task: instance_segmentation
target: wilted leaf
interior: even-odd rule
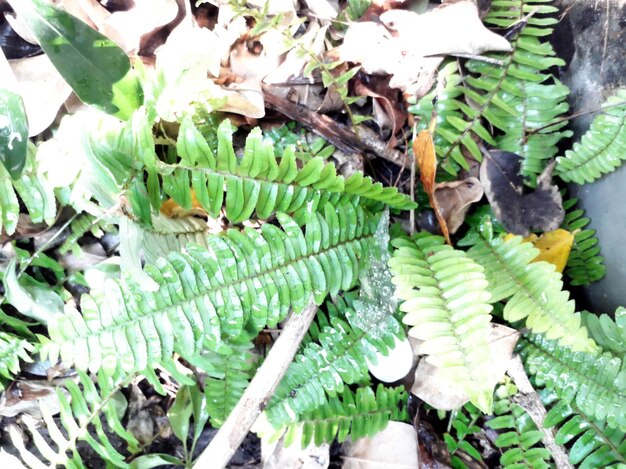
[[[40,404],[44,403],[50,410],[53,416],[59,412],[59,400],[56,392],[57,388],[67,396],[68,392],[63,388],[56,385],[45,380],[22,380],[16,381],[10,386],[6,390],[0,397],[0,416],[9,417],[13,417],[19,414],[25,413],[39,419],[43,418],[42,417]]]
[[[456,54],[465,54],[478,55],[487,51],[510,51],[510,45],[506,39],[487,30],[479,18],[476,5],[471,1],[460,1],[455,3],[443,5],[432,11],[420,15],[407,10],[389,10],[380,15],[381,23],[369,22],[354,23],[349,27],[340,50],[342,60],[359,63],[367,73],[392,75],[388,86],[400,89],[408,94],[417,94],[418,99],[430,89],[435,74],[445,55]]]
[[[524,240],[532,243],[540,251],[537,257],[534,258],[533,262],[544,261],[552,264],[556,267],[556,271],[562,273],[567,263],[574,240],[574,234],[563,229],[558,229],[553,231],[547,232],[538,237],[532,234]]]
[[[344,463],[342,469],[386,469],[415,468],[419,467],[417,434],[413,426],[405,423],[391,421],[387,427],[372,438],[365,437],[349,443],[344,444],[343,453]]]
[[[442,370],[423,359],[419,363],[415,373],[415,380],[411,392],[433,407],[444,410],[450,410],[457,409],[469,401],[469,397],[457,386],[453,384]],[[491,361],[488,372],[489,386],[493,389],[504,374],[507,368],[520,333],[511,328],[501,325],[492,323],[489,336],[490,357]],[[419,353],[419,345],[418,343],[416,352]]]
[[[433,129],[421,130],[413,142],[413,150],[420,173],[420,179],[424,189],[428,196],[430,204],[434,211],[445,239],[447,243],[451,245],[448,229],[444,218],[441,212],[436,198],[434,194],[435,190],[435,183],[437,164],[437,159],[432,134]]]
[[[531,230],[549,231],[557,229],[562,222],[565,214],[562,205],[562,198],[557,186],[552,184],[552,173],[554,166],[554,162],[548,165],[537,180],[537,189],[527,192],[524,187],[523,178],[520,172],[521,157],[514,153],[497,150],[490,150],[484,157],[480,170],[480,180],[495,216],[510,233],[527,236]]]
[[[480,200],[483,196],[484,191],[482,185],[476,177],[471,177],[463,180],[436,184],[434,195],[441,213],[444,218],[450,234],[454,234],[463,223],[467,212],[472,204]]]
[[[59,72],[83,102],[96,106],[107,112],[123,119],[128,118],[143,102],[143,93],[140,83],[131,68],[129,58],[115,43],[91,28],[77,18],[58,8],[41,0],[9,0],[10,5],[27,25],[38,40],[42,48]]]

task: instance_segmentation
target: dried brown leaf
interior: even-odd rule
[[[506,39],[488,30],[480,20],[475,2],[464,0],[451,4],[447,4],[421,15],[407,10],[389,10],[380,15],[380,23],[366,21],[352,24],[346,34],[340,50],[341,58],[346,61],[360,63],[366,73],[392,75],[388,85],[421,98],[434,83],[434,76],[444,56],[461,54],[478,55],[488,51],[510,51],[510,45]]]
[[[479,179],[473,177],[462,180],[436,184],[434,195],[441,213],[444,218],[450,234],[454,234],[464,222],[465,216],[472,203],[479,201],[483,196],[484,191]]]
[[[413,142],[413,150],[420,173],[420,179],[424,189],[428,196],[430,204],[434,211],[441,229],[441,231],[447,243],[451,245],[449,234],[445,219],[442,214],[435,196],[435,182],[437,166],[437,159],[431,130],[427,129],[419,132]]]
[[[438,409],[451,410],[459,408],[464,404],[469,401],[469,397],[457,386],[451,382],[446,373],[422,358],[415,373],[415,380],[411,392],[430,405]],[[512,357],[515,345],[520,333],[511,328],[501,325],[492,323],[489,335],[490,356],[491,360],[488,371],[489,383],[491,387],[495,387],[504,374]],[[419,345],[415,352],[419,353]]]
[[[417,434],[413,426],[405,423],[391,421],[385,429],[371,438],[366,437],[344,444],[343,469],[388,469],[415,468],[419,467],[418,457]]]
[[[523,177],[520,173],[521,157],[514,153],[497,150],[490,150],[484,157],[480,170],[480,180],[484,188],[485,193],[496,217],[510,233],[526,236],[533,230],[548,231],[557,229],[562,222],[565,214],[562,205],[562,198],[557,186],[552,184],[552,173],[554,166],[554,162],[548,165],[537,180],[537,189],[528,191],[524,186]]]
[[[19,90],[24,102],[29,124],[29,133],[31,137],[39,134],[48,128],[55,118],[59,109],[71,93],[71,89],[45,54],[33,57],[9,61],[12,69],[17,79]]]

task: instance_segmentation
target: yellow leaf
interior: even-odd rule
[[[574,234],[568,231],[562,229],[558,229],[553,231],[547,232],[538,237],[536,234],[531,234],[523,240],[532,243],[540,252],[533,262],[544,261],[553,264],[558,272],[563,272],[569,256],[574,239]],[[509,234],[505,238],[507,240],[515,235]]]
[[[183,209],[177,202],[170,198],[162,203],[160,210],[163,215],[170,218],[182,218],[186,216],[193,215],[206,216],[207,212],[198,201],[195,195],[195,191],[192,189],[191,193],[192,197],[192,207],[188,210]]]

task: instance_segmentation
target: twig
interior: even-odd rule
[[[336,122],[328,116],[319,114],[289,100],[273,94],[269,85],[262,85],[266,106],[277,111],[307,127],[327,140],[334,146],[348,155],[366,153],[370,153],[387,160],[399,166],[403,165],[404,157],[400,151],[387,148],[387,143],[383,141],[372,131],[363,126],[358,126],[358,135],[349,128]]]
[[[520,392],[512,397],[512,401],[524,409],[529,415],[538,429],[542,431],[544,435],[542,439],[544,446],[549,450],[556,465],[557,469],[574,469],[574,466],[570,463],[568,455],[564,447],[556,443],[555,439],[556,433],[554,428],[545,428],[543,424],[546,414],[546,410],[542,403],[540,398],[532,386],[525,371],[520,357],[517,354],[509,363],[507,373],[514,382]]]
[[[194,468],[203,468],[220,469],[226,466],[260,414],[263,411],[294,357],[299,346],[317,310],[317,307],[312,298],[302,312],[292,312],[285,322],[285,326],[259,369],[241,398],[223,425],[208,446],[201,454],[194,464]]]

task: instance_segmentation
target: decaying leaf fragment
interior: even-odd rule
[[[444,218],[450,234],[454,234],[464,222],[465,216],[472,203],[478,202],[482,198],[484,193],[482,185],[478,179],[473,177],[462,180],[436,184],[434,195],[441,213]]]
[[[365,72],[372,74],[385,74],[392,75],[389,86],[420,97],[428,91],[432,85],[436,71],[446,55],[478,55],[487,51],[510,51],[510,45],[506,39],[488,30],[480,20],[476,5],[473,1],[464,0],[451,4],[445,4],[434,10],[421,15],[407,10],[389,10],[380,15],[381,24],[370,21],[354,23],[349,27],[340,50],[340,55],[342,60],[361,64]]]
[[[404,468],[419,467],[417,435],[415,428],[411,425],[405,423],[391,421],[385,429],[371,438],[365,437],[344,445],[343,464],[343,469],[363,469]]]
[[[437,199],[434,194],[435,192],[435,183],[437,164],[437,159],[432,134],[434,130],[434,118],[431,124],[431,128],[420,131],[413,142],[413,150],[420,173],[420,179],[424,189],[428,196],[430,204],[434,211],[441,229],[443,235],[449,245],[451,245],[448,229],[444,218],[440,210]]]
[[[554,162],[550,163],[537,179],[537,188],[533,191],[527,192],[524,187],[523,178],[520,172],[521,157],[514,153],[497,150],[491,150],[486,153],[480,168],[480,181],[484,188],[485,193],[496,217],[510,233],[526,236],[532,231],[549,231],[557,229],[562,222],[565,214],[562,204],[562,198],[557,186],[552,184],[552,173],[554,166]]]
[[[457,409],[469,401],[469,396],[449,379],[448,375],[439,368],[423,358],[419,363],[415,373],[415,380],[411,389],[412,393],[430,405],[438,409],[447,410]],[[517,342],[519,334],[516,330],[499,324],[491,323],[489,334],[490,362],[488,377],[490,387],[494,388],[505,373]],[[420,353],[419,347],[421,343],[416,343],[415,352]]]

